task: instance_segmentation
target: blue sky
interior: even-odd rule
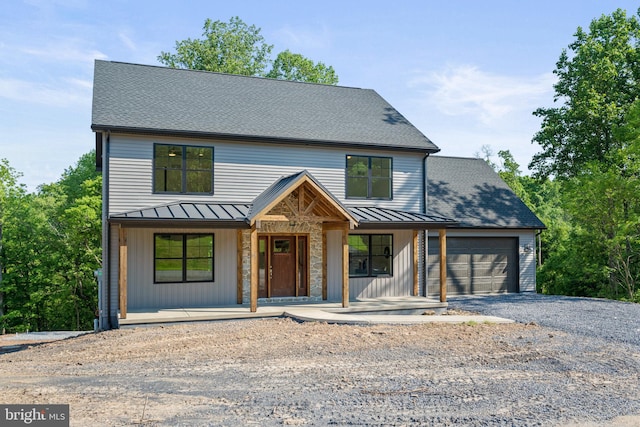
[[[44,183],[53,182],[83,154],[93,148],[94,138],[90,129],[93,61],[99,59],[158,65],[157,55],[173,49],[176,40],[200,37],[204,19],[228,21],[233,15],[260,28],[267,42],[274,45],[274,53],[287,49],[333,66],[339,76],[341,85],[374,89],[439,146],[443,155],[472,157],[488,144],[495,151],[509,149],[524,169],[539,147],[530,143],[541,122],[530,113],[538,107],[553,105],[554,66],[561,52],[572,40],[577,26],[587,27],[592,19],[621,8],[635,15],[638,2],[590,0],[482,0],[333,1],[311,2],[275,0],[266,1],[64,0],[4,0],[0,9],[0,156],[23,174],[22,182],[31,190]]]

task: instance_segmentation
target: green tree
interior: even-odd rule
[[[479,151],[474,152],[474,157],[478,159],[483,159],[491,167],[496,171],[498,171],[498,165],[492,161],[492,157],[494,156],[494,152],[492,147],[488,144],[484,144]]]
[[[334,85],[338,83],[338,78],[333,67],[327,66],[321,62],[316,63],[300,54],[291,53],[288,49],[278,54],[273,64],[273,69],[265,76],[269,78],[294,81],[319,83],[324,84]]]
[[[521,200],[531,208],[530,204],[529,196],[523,184],[523,177],[519,165],[509,150],[500,150],[497,155],[501,160],[502,165],[498,173],[500,176]]]
[[[9,208],[7,206],[13,203],[15,199],[25,194],[25,187],[18,182],[21,175],[13,168],[9,164],[8,160],[4,159],[0,159],[0,318],[4,313],[4,293],[2,289],[2,276],[4,271],[2,259],[3,237],[3,229],[4,219]]]
[[[101,265],[101,178],[95,171],[95,153],[90,153],[81,157],[75,166],[66,170],[58,182],[40,186],[35,193],[29,194],[16,182],[18,175],[9,168],[6,161],[0,169],[0,196],[2,200],[3,228],[0,258],[3,274],[0,284],[3,312],[0,318],[0,327],[9,331],[74,329],[79,330],[91,329],[97,302],[97,286],[92,273]],[[13,189],[7,193],[6,188]]]
[[[562,214],[553,216],[554,221],[547,222],[552,238],[547,259],[539,271],[539,282],[544,292],[575,295],[598,296],[639,300],[638,283],[640,276],[638,265],[640,254],[640,208],[638,199],[640,170],[638,161],[640,140],[640,103],[634,101],[640,97],[640,22],[637,16],[629,16],[619,8],[609,16],[605,15],[592,21],[587,31],[578,27],[574,41],[561,54],[554,73],[558,76],[554,100],[561,105],[554,108],[540,108],[533,113],[543,119],[541,129],[533,138],[544,150],[533,157],[530,166],[540,178],[553,176],[553,186],[559,190],[558,204],[546,202],[554,213],[559,207]]]
[[[161,52],[158,59],[161,63],[170,67],[209,71],[252,76],[264,76],[265,72],[273,46],[266,43],[260,32],[260,29],[253,25],[249,26],[238,17],[232,17],[228,23],[206,19],[202,32],[203,39],[188,39],[176,42],[175,53]]]
[[[229,22],[206,20],[203,28],[202,39],[188,39],[176,42],[174,53],[162,51],[158,58],[159,62],[170,67],[209,71],[250,76],[255,76],[297,81],[327,84],[337,84],[338,78],[333,67],[327,66],[321,62],[315,63],[302,55],[285,50],[277,55],[275,61],[271,60],[272,45],[268,44],[260,33],[261,29],[253,25],[249,26],[238,17],[232,17]],[[272,63],[273,67],[267,71]]]
[[[640,24],[636,16],[627,17],[625,10],[618,9],[609,16],[605,15],[592,21],[587,32],[579,27],[575,35],[575,41],[562,51],[554,72],[559,78],[554,86],[555,92],[554,101],[562,104],[558,107],[537,109],[533,114],[543,119],[541,129],[532,139],[544,149],[534,156],[529,167],[540,176],[572,177],[579,173],[586,164],[593,161],[600,162],[610,161],[606,154],[620,146],[613,132],[614,127],[621,125],[632,102],[640,96]]]
[[[30,330],[35,331],[47,329],[44,303],[49,297],[55,262],[57,255],[53,249],[54,241],[49,231],[48,220],[52,214],[55,200],[39,197],[33,194],[16,193],[5,206],[5,220],[3,226],[3,241],[1,257],[3,268],[3,278],[0,288],[4,296],[4,314],[0,320],[3,329],[13,332]]]
[[[562,181],[561,205],[568,223],[554,224],[554,231],[558,232],[551,255],[540,271],[540,281],[544,291],[550,293],[619,298],[640,301],[639,285],[640,273],[640,195],[640,102],[635,102],[629,110],[624,126],[614,127],[612,132],[618,142],[619,147],[609,151],[602,162],[592,161],[584,165],[578,174]]]

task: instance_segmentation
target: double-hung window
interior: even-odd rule
[[[346,198],[352,198],[375,199],[392,199],[392,159],[388,157],[380,157],[358,156],[348,155],[346,158]]]
[[[212,282],[214,278],[214,256],[213,252],[214,246],[214,234],[154,234],[154,283],[206,282]]]
[[[359,234],[348,236],[349,252],[349,277],[372,277],[384,275],[392,275],[393,257],[393,236],[390,234]]]
[[[155,193],[176,193],[213,194],[213,147],[154,144],[154,181],[153,188]]]

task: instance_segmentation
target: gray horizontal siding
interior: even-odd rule
[[[343,203],[356,206],[379,206],[420,212],[422,206],[422,154],[356,149],[328,148],[304,146],[192,140],[180,140],[165,138],[146,138],[135,136],[112,136],[110,150],[110,200],[109,213],[118,213],[177,201],[214,202],[250,202],[260,193],[280,177],[306,169]],[[153,194],[152,189],[153,142],[164,143],[210,145],[214,147],[214,194],[198,196]],[[345,163],[347,154],[358,155],[388,156],[393,158],[393,187],[394,200],[345,200]]]

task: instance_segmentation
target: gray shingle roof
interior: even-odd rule
[[[515,194],[493,169],[483,159],[430,156],[427,161],[428,195],[427,210],[431,213],[454,219],[460,222],[459,228],[522,228],[541,229],[546,227],[537,217]]]
[[[123,130],[139,132],[217,136],[249,139],[253,138],[276,141],[295,141],[349,145],[360,145],[434,152],[440,151],[434,144],[379,95],[374,90],[326,85],[302,83],[244,76],[95,60],[92,123],[92,130]]]

